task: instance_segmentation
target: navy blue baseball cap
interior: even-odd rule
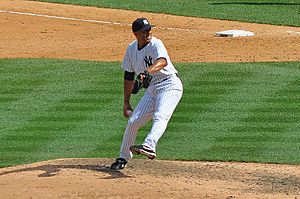
[[[150,31],[152,26],[151,25],[147,19],[145,18],[137,18],[132,24],[132,30],[133,32],[144,31]]]

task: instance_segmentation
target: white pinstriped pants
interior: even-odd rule
[[[134,110],[128,122],[124,135],[123,140],[120,151],[120,157],[128,160],[132,158],[132,154],[129,149],[129,147],[135,144],[136,137],[139,129],[152,119],[153,124],[151,129],[144,141],[143,145],[149,146],[152,150],[156,151],[156,146],[158,141],[165,131],[168,123],[174,111],[182,96],[183,91],[183,87],[181,81],[178,77],[174,75],[170,78],[159,83],[149,86],[144,95],[139,102],[137,106]]]

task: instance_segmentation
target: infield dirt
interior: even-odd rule
[[[148,18],[156,27],[153,32],[154,36],[163,40],[174,62],[250,62],[273,61],[300,61],[300,28],[236,22],[232,21],[204,19],[167,15],[88,7],[44,3],[31,1],[13,0],[0,0],[0,58],[55,58],[89,60],[106,61],[121,61],[126,47],[134,38],[131,32],[130,25],[135,18],[143,16]],[[250,198],[300,198],[300,165],[293,165],[260,164],[252,163],[190,162],[135,159],[121,172],[112,172],[107,168],[115,159],[60,159],[38,163],[0,169],[0,198],[173,198],[185,198],[189,197],[204,198]],[[256,34],[252,37],[218,38],[213,35],[216,31],[239,29],[251,31]]]
[[[11,11],[16,13],[0,13],[0,57],[14,58],[19,57],[37,57],[108,61],[121,61],[127,45],[134,39],[130,25],[135,18],[143,16],[148,18],[152,24],[157,25],[152,34],[164,41],[173,62],[246,62],[269,61],[300,61],[300,28],[235,22],[231,21],[206,19],[157,14],[109,9],[54,4],[15,0],[0,0],[0,10]],[[255,33],[255,37],[219,38],[213,36],[217,31],[238,29],[251,31]],[[39,14],[48,16],[35,16],[29,14]],[[83,20],[96,20],[94,23]],[[63,18],[50,18],[48,17],[65,17]]]

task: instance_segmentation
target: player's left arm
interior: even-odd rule
[[[166,58],[160,57],[162,58],[158,58],[150,67],[146,69],[150,74],[152,74],[158,71],[159,71],[166,66],[167,66],[167,62]]]
[[[168,61],[168,55],[167,50],[164,45],[162,41],[157,39],[153,46],[153,57],[155,61],[147,70],[150,74],[152,74],[159,71],[168,65],[167,59]]]

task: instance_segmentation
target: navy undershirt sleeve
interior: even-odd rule
[[[131,72],[125,71],[124,76],[124,80],[130,80],[128,81],[134,80],[134,78],[135,72]]]

